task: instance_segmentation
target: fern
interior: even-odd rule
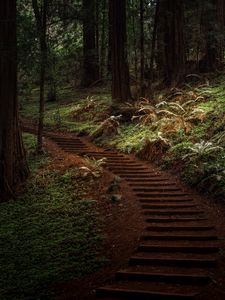
[[[193,147],[188,147],[189,153],[183,156],[183,159],[187,159],[187,158],[191,159],[191,160],[200,158],[207,157],[210,155],[215,155],[219,152],[217,151],[223,150],[223,148],[219,146],[216,145],[216,146],[211,142],[200,141],[202,142],[198,143],[197,143],[192,146]]]
[[[106,162],[106,158],[98,159],[98,160],[94,158],[85,157],[85,166],[80,167],[79,169],[81,173],[82,177],[86,177],[90,176],[95,177],[100,177],[103,171],[103,167]]]

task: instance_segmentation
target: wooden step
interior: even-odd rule
[[[181,197],[190,195],[189,193],[177,191],[161,191],[155,192],[157,191],[153,191],[149,192],[136,193],[134,194],[138,197],[145,198],[149,197],[147,198],[155,197],[153,198],[158,197]]]
[[[150,204],[143,204],[141,207],[144,209],[175,209],[173,210],[178,209],[183,209],[196,207],[197,205],[193,203],[192,205],[192,203],[188,204],[178,204],[168,203],[170,204],[164,203],[160,204],[154,203]]]
[[[199,253],[197,254],[203,253],[207,253],[207,254],[211,253],[215,253],[219,251],[219,247],[215,246],[206,246],[186,245],[168,245],[150,244],[142,244],[138,247],[138,251],[147,252],[161,252],[159,253],[166,252],[173,252],[192,253]]]
[[[106,165],[106,167],[110,170],[118,172],[130,172],[130,170],[133,174],[133,171],[143,171],[147,169],[144,167],[139,167],[133,166],[135,167],[129,166],[120,166],[120,167],[113,165],[115,166],[110,166],[110,167]]]
[[[148,209],[143,212],[144,215],[152,215],[157,216],[155,215],[161,216],[166,215],[170,216],[181,215],[200,215],[204,213],[204,211],[198,210],[185,210],[167,209],[151,209],[153,210]]]
[[[152,299],[157,300],[191,300],[195,299],[195,298],[198,293],[196,292],[178,292],[174,291],[174,292],[170,289],[169,291],[165,291],[164,292],[165,288],[164,286],[164,290],[162,286],[158,288],[159,289],[153,287],[153,290],[149,284],[149,289],[146,287],[145,289],[140,286],[140,283],[137,287],[133,285],[134,286],[127,284],[129,283],[121,283],[120,285],[116,285],[116,283],[114,286],[104,287],[97,289],[96,294],[99,298],[107,297],[119,299],[140,300],[148,300]]]
[[[141,272],[127,270],[123,270],[125,271],[118,271],[116,274],[116,280],[131,280],[138,281],[156,281],[168,283],[192,284],[193,285],[205,284],[209,282],[211,278],[207,275],[202,274],[200,275],[194,274],[178,273],[174,272],[174,273],[170,272],[172,273]]]
[[[148,176],[146,179],[146,177],[140,178],[128,178],[127,180],[128,182],[137,183],[145,183],[143,182],[151,184],[151,182],[158,182],[162,184],[169,181],[169,178],[165,177],[163,177],[160,175],[155,175],[158,177],[152,177]]]
[[[147,218],[145,221],[149,223],[170,223],[179,222],[177,223],[184,222],[197,222],[206,221],[207,219],[208,218],[194,217],[176,217],[166,216],[156,217],[152,216],[151,218]]]
[[[184,192],[180,190],[181,189],[173,185],[171,186],[155,186],[154,188],[154,186],[146,188],[132,188],[133,191],[136,192],[148,193],[149,192],[171,192],[175,191],[175,192],[179,191],[180,193],[184,193]]]
[[[141,238],[143,240],[153,240],[175,241],[181,240],[185,241],[205,241],[218,240],[218,238],[214,233],[210,233],[194,232],[195,233],[187,232],[169,232],[171,233],[165,232],[158,233],[156,232],[146,232],[146,234],[142,235]]]
[[[113,167],[118,167],[116,166],[123,167],[121,166],[128,167],[126,166],[131,167],[131,166],[134,167],[143,167],[143,165],[139,164],[135,163],[137,162],[127,161],[118,161],[110,162],[112,161],[107,161],[106,164],[106,166]]]
[[[152,256],[146,256],[146,254],[140,255],[133,256],[130,258],[129,263],[131,265],[159,265],[174,266],[179,267],[179,266],[188,268],[195,267],[207,267],[207,268],[216,266],[216,259],[214,258],[195,258],[191,256],[186,258],[186,257],[180,254],[173,257],[161,256],[155,257],[151,255]]]
[[[133,188],[139,188],[139,187],[145,188],[158,187],[162,187],[173,186],[176,184],[173,182],[165,181],[161,182],[163,181],[151,181],[153,182],[145,183],[129,183],[129,186]]]
[[[192,198],[182,199],[167,198],[169,199],[161,198],[157,198],[145,199],[141,198],[140,200],[139,198],[139,202],[143,204],[163,204],[167,205],[174,204],[185,204],[190,203],[190,204],[194,203]]]

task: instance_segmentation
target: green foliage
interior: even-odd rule
[[[150,127],[144,126],[135,126],[132,124],[123,124],[122,126],[121,124],[119,135],[115,136],[108,140],[108,144],[115,146],[119,149],[125,152],[129,153],[137,151],[141,148],[143,142],[146,137],[150,137],[154,135],[149,128]]]
[[[187,84],[184,89],[177,89],[160,93],[151,103],[143,100],[133,105],[138,112],[135,122],[131,123],[122,123],[114,129],[114,135],[106,134],[95,140],[101,144],[110,145],[128,153],[135,152],[139,152],[147,140],[151,141],[157,138],[160,132],[168,142],[171,148],[163,154],[162,158],[164,167],[177,167],[189,183],[207,188],[210,182],[214,186],[213,191],[215,195],[217,188],[221,191],[223,180],[217,181],[219,170],[223,170],[223,161],[225,141],[224,135],[225,129],[225,99],[224,101],[225,90],[223,86],[224,76],[213,79],[210,85],[193,87]],[[100,90],[97,88],[92,91],[92,97],[88,97],[86,90],[81,93],[66,89],[65,99],[66,98],[75,100],[69,104],[66,102],[59,100],[59,108],[61,120],[61,128],[73,131],[80,131],[92,134],[101,128],[102,121],[109,119],[111,102],[108,96],[107,89]],[[210,154],[203,154],[204,159],[198,159],[202,166],[195,165],[192,161],[196,155],[193,154],[190,148],[199,146],[202,140],[211,143],[216,147],[221,147],[224,149],[219,151],[220,154],[215,159],[212,151]],[[55,122],[51,116],[57,111],[57,105],[53,104],[47,104],[45,120],[47,125],[55,126]],[[34,99],[24,109],[25,114],[34,103]],[[201,178],[201,186],[197,177]],[[32,115],[32,111],[27,115]],[[150,122],[145,122],[147,118]],[[196,181],[191,179],[196,177]],[[208,182],[203,180],[207,178]]]
[[[107,190],[108,193],[112,193],[117,192],[121,189],[120,183],[121,185],[121,178],[117,176],[115,177],[113,177],[115,178],[111,181]]]
[[[14,202],[2,203],[0,211],[0,219],[2,225],[0,231],[1,238],[0,245],[0,269],[1,275],[0,298],[5,300],[48,299],[50,296],[47,288],[51,284],[71,278],[83,276],[97,270],[102,264],[104,260],[99,255],[99,251],[102,239],[98,216],[95,201],[86,199],[87,186],[93,184],[92,180],[83,179],[79,177],[79,170],[68,170],[63,173],[58,171],[44,171],[37,176],[28,184],[26,193]]]
[[[97,178],[101,176],[103,171],[103,167],[106,162],[106,158],[98,159],[93,158],[85,157],[84,162],[85,160],[85,166],[80,167],[79,169],[82,177],[86,177],[91,176]]]
[[[37,138],[35,135],[27,133],[23,133],[23,140],[27,156],[28,164],[31,171],[31,172],[35,172],[36,171],[41,167],[47,164],[49,160],[47,153],[45,153],[41,155],[37,154],[36,151]]]
[[[102,122],[97,129],[93,132],[92,136],[95,138],[99,138],[110,137],[115,135],[119,133],[120,128],[120,124],[119,120],[121,119],[121,115],[117,116],[111,116]]]
[[[189,146],[187,149],[189,153],[186,154],[183,158],[184,160],[195,161],[202,160],[206,160],[206,161],[211,158],[215,158],[218,154],[218,152],[223,150],[223,148],[219,146],[215,145],[212,144],[214,143],[202,141],[199,143],[197,143],[192,146]]]
[[[87,95],[87,91],[74,91],[70,86],[66,86],[60,89],[57,102],[46,102],[45,107],[45,112],[44,121],[45,125],[74,132],[85,132],[91,134],[98,128],[100,122],[108,117],[108,112],[111,101],[109,97],[107,89],[102,88],[102,89],[97,88],[92,91],[96,95],[94,98]],[[30,118],[36,121],[38,120],[38,107],[39,89],[32,89],[32,97],[22,106],[21,113],[22,117],[26,118]],[[89,104],[89,100],[91,100],[91,104]]]

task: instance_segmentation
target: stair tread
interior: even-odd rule
[[[130,258],[135,258],[154,259],[166,259],[171,260],[169,259],[176,260],[215,260],[216,258],[216,254],[214,255],[206,253],[207,254],[197,253],[185,253],[177,251],[172,252],[174,253],[168,252],[164,252],[160,253],[159,251],[155,252],[140,252],[140,251],[136,253]]]
[[[101,291],[105,291],[117,293],[128,293],[133,295],[133,297],[141,297],[144,295],[149,297],[152,296],[165,296],[165,299],[170,299],[167,297],[174,297],[172,299],[178,299],[181,297],[187,297],[187,299],[194,297],[201,291],[198,287],[192,287],[190,292],[190,287],[188,286],[172,284],[168,284],[155,282],[151,283],[138,282],[120,281],[108,286],[101,288],[97,290],[97,295],[99,295]],[[129,298],[127,299],[139,299],[137,298]]]
[[[157,223],[164,222],[162,223],[170,222],[168,223],[173,222],[205,222],[209,219],[205,218],[189,217],[182,216],[182,217],[167,216],[164,216],[156,217],[153,216],[148,218],[145,221],[149,223]]]
[[[181,270],[172,269],[170,272],[158,271],[134,270],[130,268],[130,269],[121,270],[116,273],[116,279],[121,280],[134,280],[145,281],[147,280],[149,282],[153,281],[162,282],[166,282],[166,283],[170,282],[182,284],[189,284],[194,285],[192,284],[198,285],[201,283],[205,284],[209,282],[210,280],[210,276],[205,271],[203,274],[203,272],[195,274],[193,269],[192,271],[193,273],[182,272]]]
[[[154,225],[150,225],[146,227],[146,230],[151,231],[159,230],[172,232],[173,231],[187,231],[185,230],[192,231],[210,231],[215,230],[215,228],[214,226],[202,225],[196,225],[178,224],[168,224],[170,225],[163,224],[159,225],[158,224]]]

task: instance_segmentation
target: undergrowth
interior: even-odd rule
[[[43,155],[38,155],[36,152],[37,137],[35,135],[27,133],[23,133],[23,140],[26,151],[27,160],[28,162],[29,168],[31,172],[32,173],[36,171],[42,166],[46,165],[48,163],[49,159],[48,154],[46,153],[41,154]]]
[[[0,231],[0,270],[1,274],[0,289],[0,299],[7,300],[50,299],[52,295],[50,286],[58,282],[62,282],[71,278],[83,276],[96,271],[103,265],[104,259],[99,253],[103,237],[96,202],[87,196],[90,189],[95,183],[92,177],[81,177],[79,168],[66,168],[51,170],[45,167],[32,176],[27,186],[25,193],[16,200],[1,204],[0,215],[1,224]],[[31,152],[35,144],[33,135],[24,134],[25,143]]]
[[[129,104],[130,109],[129,113],[133,112],[133,116],[130,120],[124,122],[123,118],[116,123],[116,128],[111,130],[112,123],[109,119],[113,117],[110,111],[111,102],[108,95],[104,94],[95,96],[92,92],[92,98],[88,97],[77,103],[70,104],[70,109],[65,115],[65,122],[72,122],[70,130],[85,132],[95,137],[95,141],[102,145],[110,145],[122,151],[130,153],[141,153],[145,159],[149,159],[159,164],[165,168],[170,168],[179,171],[185,181],[205,192],[221,196],[225,195],[225,113],[225,94],[224,79],[225,75],[221,75],[206,82],[193,85],[189,84],[184,85],[182,88],[162,91],[156,93],[154,99],[141,99],[133,104]],[[217,149],[214,156],[207,153],[205,146]],[[160,144],[160,155],[156,156],[157,148]],[[62,106],[60,110],[69,109],[65,106]],[[162,139],[165,143],[164,147],[162,144]],[[198,156],[201,151],[201,157]]]

